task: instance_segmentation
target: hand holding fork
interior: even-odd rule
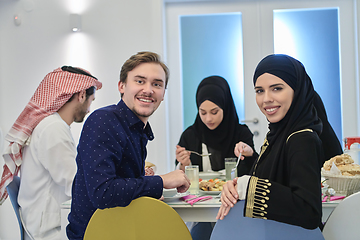
[[[205,156],[210,156],[211,154],[212,153],[206,154],[201,154],[197,152],[193,151],[186,150],[185,148],[178,145],[176,147],[176,158],[179,163],[181,163],[180,168],[180,169],[184,170],[185,166],[187,166],[191,164],[190,156],[192,153],[198,155],[202,157]]]

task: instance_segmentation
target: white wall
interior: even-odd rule
[[[54,69],[64,65],[78,66],[87,69],[103,83],[103,88],[96,93],[96,100],[92,105],[92,109],[119,102],[120,96],[117,89],[120,68],[124,61],[132,55],[139,51],[148,50],[156,52],[163,56],[163,31],[162,26],[163,4],[161,0],[50,0],[0,0],[0,123],[0,127],[5,135],[31,97],[40,82],[46,74]],[[156,139],[148,145],[148,159],[157,165],[160,174],[168,171],[167,159],[165,109],[167,104],[163,103],[150,120]],[[9,240],[19,239],[17,223],[9,199],[0,208],[0,239]],[[82,33],[70,33],[69,18],[69,13],[80,13],[82,17]],[[75,141],[78,140],[82,124],[75,123],[71,125]],[[15,13],[20,15],[22,21],[20,26],[15,26],[13,19]],[[4,164],[0,157],[0,166]]]

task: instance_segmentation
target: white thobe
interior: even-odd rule
[[[21,180],[18,199],[24,224],[34,239],[38,240],[57,239],[61,239],[60,231],[61,225],[61,219],[60,204],[71,199],[71,192],[72,182],[76,172],[76,147],[70,130],[70,126],[62,119],[57,112],[43,119],[37,126],[32,133],[30,140],[29,145],[25,146],[23,152],[23,162],[21,166],[20,174]]]

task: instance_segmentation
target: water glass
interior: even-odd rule
[[[237,162],[237,158],[225,158],[225,167],[226,177],[226,181],[232,180],[233,178],[237,177],[237,168],[233,174],[231,173],[233,168],[235,168]]]
[[[196,195],[199,194],[199,166],[197,165],[194,165],[190,166],[185,166],[185,173],[189,179],[191,184],[188,190],[189,193],[192,194]]]

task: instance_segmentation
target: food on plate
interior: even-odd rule
[[[155,164],[151,163],[152,162],[145,161],[145,176],[151,176],[155,175],[156,168]]]
[[[199,183],[199,188],[204,191],[222,191],[223,187],[223,186],[226,182],[222,180],[215,178],[217,179],[201,180]]]
[[[145,162],[145,168],[150,167],[152,167],[156,165],[150,162],[146,161]]]
[[[325,162],[323,166],[324,170],[329,171],[331,170],[332,164],[333,163],[335,164],[337,168],[341,171],[342,175],[347,176],[349,176],[360,175],[360,165],[356,164],[354,164],[354,160],[352,159],[350,155],[346,154],[343,154],[335,156],[329,160]]]

